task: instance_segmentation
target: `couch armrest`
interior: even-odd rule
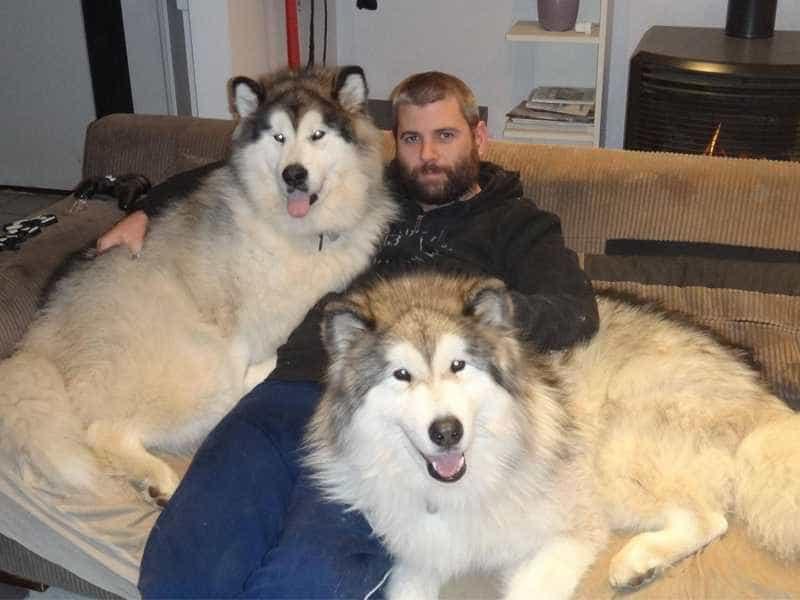
[[[117,207],[116,203],[95,199],[76,203],[74,196],[67,196],[41,212],[53,213],[58,219],[57,223],[44,228],[38,236],[24,242],[16,252],[0,252],[0,358],[7,356],[23,335],[36,312],[45,287],[67,257],[93,243],[96,238],[111,227],[123,214]]]
[[[154,185],[177,173],[225,158],[229,151],[234,122],[229,120],[160,115],[112,114],[92,122],[87,129],[84,151],[83,178],[111,174],[136,173],[146,175]]]

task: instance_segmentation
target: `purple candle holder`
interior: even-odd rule
[[[579,0],[538,0],[538,9],[539,21],[541,25],[545,30],[554,31],[565,31],[574,29],[577,18],[579,4]]]

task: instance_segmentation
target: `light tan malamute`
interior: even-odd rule
[[[634,532],[610,564],[609,583],[616,588],[636,588],[725,533],[732,513],[745,520],[754,539],[787,560],[800,559],[800,417],[766,389],[759,377],[736,352],[697,327],[675,319],[651,306],[639,306],[606,297],[599,299],[600,327],[594,339],[563,353],[539,354],[524,346],[515,333],[512,298],[498,280],[423,275],[380,282],[327,307],[324,335],[331,358],[327,390],[309,426],[307,462],[326,494],[363,512],[395,559],[387,590],[390,598],[436,598],[441,585],[452,577],[471,572],[500,571],[508,598],[569,598],[614,529]]]

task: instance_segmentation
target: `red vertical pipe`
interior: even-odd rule
[[[299,68],[300,64],[299,39],[298,34],[297,0],[285,0],[286,27],[287,45],[288,64],[290,68],[295,69]]]

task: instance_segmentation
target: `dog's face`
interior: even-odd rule
[[[499,281],[426,277],[408,277],[384,283],[328,307],[322,333],[331,358],[326,395],[315,425],[325,429],[330,444],[366,478],[388,478],[419,488],[474,486],[476,476],[482,485],[491,485],[505,474],[503,462],[514,462],[512,457],[522,451],[519,429],[527,419],[518,415],[526,410],[517,401],[521,394],[514,371],[524,354],[513,333],[513,304],[510,296]]]
[[[436,480],[446,483],[456,482],[466,474],[476,430],[492,422],[493,410],[503,411],[509,397],[493,383],[486,367],[469,345],[468,341],[449,327],[450,323],[436,323],[443,327],[438,331],[420,331],[423,321],[426,327],[433,325],[430,315],[413,312],[408,315],[409,322],[405,325],[417,330],[411,339],[399,338],[387,345],[382,376],[366,395],[364,408],[355,418],[358,426],[367,431],[382,432],[396,438],[392,442],[404,449],[416,475],[425,473]],[[437,338],[427,345],[423,339],[428,335]]]
[[[379,135],[365,113],[367,89],[363,71],[356,67],[347,67],[335,73],[324,70],[301,72],[283,72],[260,84],[246,78],[235,78],[231,84],[232,102],[240,119],[235,135],[233,163],[255,208],[283,228],[296,233],[339,233],[353,227],[367,208],[370,187],[382,177]]]

